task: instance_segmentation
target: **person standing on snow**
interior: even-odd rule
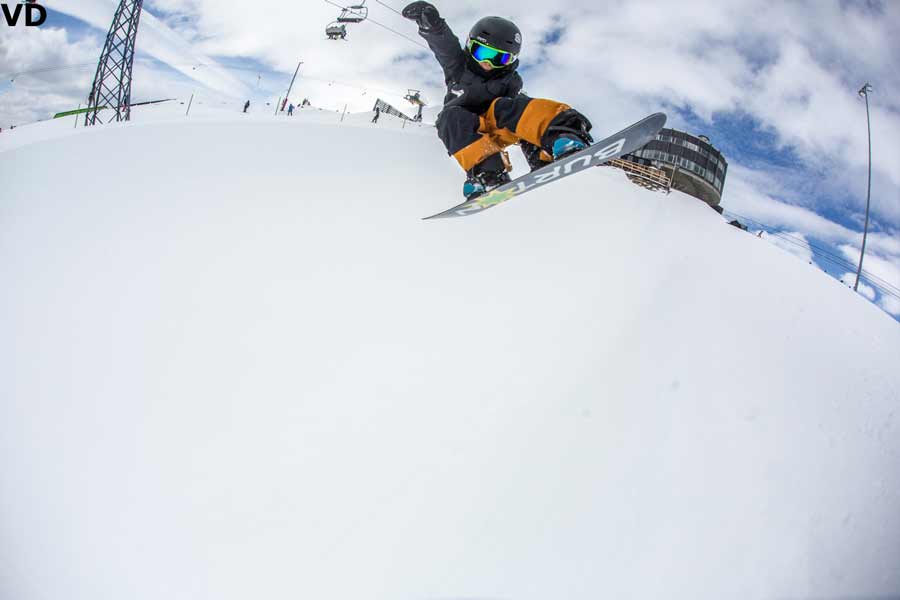
[[[288,108],[288,116],[293,116],[294,110],[295,108],[293,104],[290,104]]]
[[[439,137],[468,175],[462,192],[469,200],[511,180],[502,152],[508,146],[519,143],[532,170],[593,144],[589,131],[593,127],[586,117],[566,104],[546,99],[533,99],[521,93],[523,82],[517,71],[523,35],[516,25],[504,18],[493,16],[482,18],[471,29],[464,49],[435,6],[425,1],[415,1],[402,10],[403,17],[417,22],[420,35],[424,38],[443,69],[448,91],[436,123]]]
[[[380,107],[376,107],[375,109],[373,118],[371,122],[376,125],[380,117],[381,111]]]
[[[250,100],[247,100],[245,104],[244,103],[243,112],[246,113],[247,113],[250,106]]]

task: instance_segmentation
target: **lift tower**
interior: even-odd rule
[[[132,72],[136,40],[143,0],[121,0],[114,17],[99,62],[88,103],[93,110],[86,113],[85,126],[103,124],[100,111],[104,109],[111,111],[104,114],[106,122],[130,120]]]

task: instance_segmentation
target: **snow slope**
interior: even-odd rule
[[[369,125],[367,115],[302,114],[292,119],[220,113],[182,119],[171,112],[157,121],[73,131],[54,122],[14,131],[0,144],[0,452],[0,597],[30,600],[313,598],[700,599],[866,598],[900,595],[900,368],[900,327],[880,310],[819,271],[732,227],[694,198],[646,193],[611,169],[594,169],[469,219],[435,222],[419,220],[459,201],[461,175],[430,130]]]

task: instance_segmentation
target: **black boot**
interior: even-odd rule
[[[532,172],[541,168],[549,163],[544,161],[541,157],[542,149],[539,147],[524,140],[522,140],[519,145],[527,161]]]
[[[592,125],[586,117],[574,109],[570,109],[560,114],[550,123],[541,140],[542,149],[557,160],[566,154],[581,149],[581,145],[590,146],[594,142],[590,132]],[[570,152],[565,152],[565,148],[571,148]]]
[[[464,185],[464,194],[467,199],[473,199],[493,189],[511,181],[504,162],[499,153],[489,157],[475,166],[467,172],[467,179]]]

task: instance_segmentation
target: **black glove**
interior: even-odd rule
[[[413,2],[405,7],[402,12],[403,17],[415,21],[418,25],[420,30],[425,31],[430,31],[439,27],[442,20],[437,8],[429,3],[421,0]]]

